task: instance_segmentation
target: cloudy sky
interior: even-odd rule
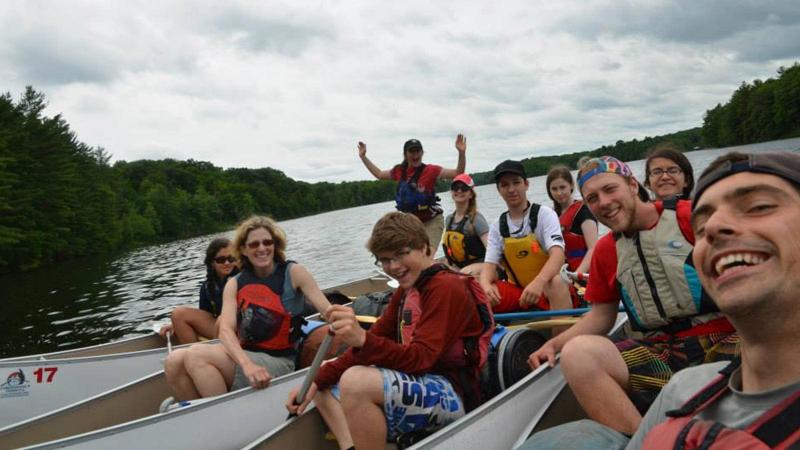
[[[741,82],[774,76],[778,67],[800,60],[800,1],[770,1],[508,1],[504,2],[248,1],[57,1],[11,0],[0,9],[0,89],[18,97],[27,84],[46,94],[49,104],[46,115],[62,114],[83,143],[103,147],[117,160],[176,158],[209,161],[220,167],[273,167],[304,181],[369,179],[370,175],[357,158],[356,142],[366,141],[370,158],[383,169],[400,161],[403,141],[413,136],[423,141],[426,161],[455,167],[454,137],[461,131],[468,137],[468,172],[490,170],[499,160],[587,150],[617,141],[672,132],[701,125],[704,111],[727,99]]]

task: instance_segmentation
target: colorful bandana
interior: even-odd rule
[[[597,174],[608,173],[614,173],[622,176],[633,177],[630,167],[625,163],[611,156],[601,156],[603,157],[593,158],[588,161],[581,167],[581,171],[585,171],[578,179],[579,190],[591,178]]]

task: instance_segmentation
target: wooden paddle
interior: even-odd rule
[[[334,335],[333,329],[329,328],[328,332],[320,345],[320,346],[316,353],[308,372],[294,401],[296,405],[300,405],[304,400],[312,382],[314,379],[332,342]],[[288,420],[297,415],[294,413],[290,413],[287,418]]]

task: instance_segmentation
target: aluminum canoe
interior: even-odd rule
[[[73,399],[48,408],[43,407],[13,422],[0,423],[0,448],[13,448],[65,437],[79,433],[88,432],[142,418],[155,414],[161,401],[171,394],[162,371],[166,349],[148,351],[157,355],[152,363],[145,364],[132,353],[88,358],[56,360],[71,367],[65,371],[59,365],[52,380],[61,380],[62,373],[76,373],[75,367],[83,366],[89,360],[100,362],[115,361],[115,368],[91,365],[116,376],[117,383],[99,388],[95,382],[83,380],[90,392],[82,391],[71,394]],[[387,278],[373,277],[345,284],[325,291],[338,291],[347,296],[354,296],[387,289]],[[0,398],[1,414],[21,414],[17,409],[4,407],[17,401],[13,406],[22,405],[32,397]],[[263,432],[268,428],[259,428],[256,434],[243,441],[242,446]],[[45,360],[32,362],[55,368],[52,361]],[[59,397],[54,389],[49,392],[51,400]],[[9,363],[15,367],[23,362]],[[285,397],[289,390],[280,393]],[[65,384],[60,383],[58,387],[64,388]],[[118,359],[126,365],[119,365]],[[127,378],[119,381],[122,375]],[[274,391],[270,388],[263,392]],[[162,419],[156,418],[155,423]]]
[[[550,426],[581,418],[583,414],[566,384],[559,366],[552,368],[542,366],[462,418],[408,448],[420,450],[439,449],[465,450],[470,449],[511,449],[521,444],[535,430],[541,429],[546,423]],[[325,425],[316,409],[311,409],[304,414],[271,430],[243,448],[247,450],[307,449],[334,450],[339,449],[335,441],[326,439]],[[610,335],[620,335],[627,320],[626,314],[619,314]],[[394,444],[387,444],[387,449],[395,448]]]

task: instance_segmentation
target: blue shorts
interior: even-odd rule
[[[388,441],[394,441],[399,435],[412,432],[438,429],[456,420],[465,414],[463,403],[450,382],[445,376],[431,374],[421,375],[411,375],[398,371],[378,367],[383,377],[384,399],[384,413],[386,418]],[[331,392],[338,400],[340,396],[338,384],[331,388]]]

